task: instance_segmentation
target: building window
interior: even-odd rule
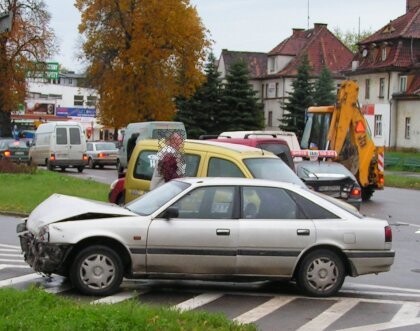
[[[275,96],[276,98],[280,95],[278,93],[279,87],[279,83],[276,83],[275,88]]]
[[[370,97],[370,79],[366,79],[365,82],[365,99],[369,99]]]
[[[265,84],[262,84],[261,87],[261,100],[264,100],[264,96]]]
[[[270,127],[274,126],[273,125],[273,112],[271,111],[269,111],[268,114],[267,126]]]
[[[83,106],[84,104],[84,96],[82,95],[74,95],[74,106]]]
[[[374,136],[382,136],[382,115],[375,115],[374,118],[374,124],[375,122],[374,131]]]
[[[276,58],[272,57],[270,58],[269,59],[269,72],[271,73],[275,72],[275,59]]]
[[[407,88],[407,76],[401,76],[400,79],[400,92],[406,92]]]
[[[405,139],[410,139],[410,117],[406,117],[405,120]]]
[[[381,58],[383,62],[384,61],[385,61],[387,56],[387,52],[386,48],[382,48]]]
[[[384,78],[380,78],[379,87],[379,98],[384,98],[385,83],[385,79]]]
[[[96,106],[97,98],[96,96],[87,96],[87,100],[86,105],[89,106]]]

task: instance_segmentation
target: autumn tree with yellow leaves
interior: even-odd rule
[[[37,65],[36,70],[43,70],[40,64],[57,51],[54,34],[49,25],[50,19],[50,15],[43,0],[0,0],[0,15],[8,20],[7,25],[4,20],[3,25],[8,27],[4,31],[0,31],[0,136],[11,136],[11,129],[10,112],[18,109],[19,104],[23,104],[27,92],[26,79],[28,71],[35,70],[34,66]]]
[[[76,0],[76,7],[81,13],[81,23],[78,31],[84,35],[83,52],[88,64],[87,73],[91,85],[98,90],[100,97],[98,107],[100,111],[100,122],[105,125],[118,128],[125,126],[129,123],[150,120],[171,120],[175,113],[175,98],[179,96],[189,97],[204,80],[202,68],[209,44],[204,27],[194,7],[190,5],[189,0]]]

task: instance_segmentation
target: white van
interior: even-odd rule
[[[164,121],[152,121],[150,122],[144,122],[130,123],[123,131],[122,145],[119,150],[119,157],[117,161],[117,168],[119,173],[122,173],[127,166],[130,155],[135,146],[138,141],[146,139],[160,139],[168,136],[168,131],[178,131],[185,139],[187,138],[184,124],[182,122]]]
[[[46,165],[50,171],[59,166],[63,171],[68,167],[73,167],[77,168],[78,172],[82,172],[87,163],[86,144],[86,139],[81,125],[76,122],[62,121],[41,124],[36,130],[34,139],[29,151],[29,157],[32,162],[38,165]]]

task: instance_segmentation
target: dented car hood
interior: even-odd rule
[[[78,215],[82,220],[88,214],[90,219],[109,217],[130,216],[138,216],[137,214],[119,206],[109,203],[101,202],[67,195],[53,194],[36,207],[29,216],[27,222],[27,229],[33,233],[37,233],[41,227],[49,224],[72,219],[77,219]]]

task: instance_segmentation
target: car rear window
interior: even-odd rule
[[[306,187],[300,178],[279,158],[248,158],[243,161],[252,174],[254,178],[271,180],[278,181],[288,182],[299,185],[303,187]]]

